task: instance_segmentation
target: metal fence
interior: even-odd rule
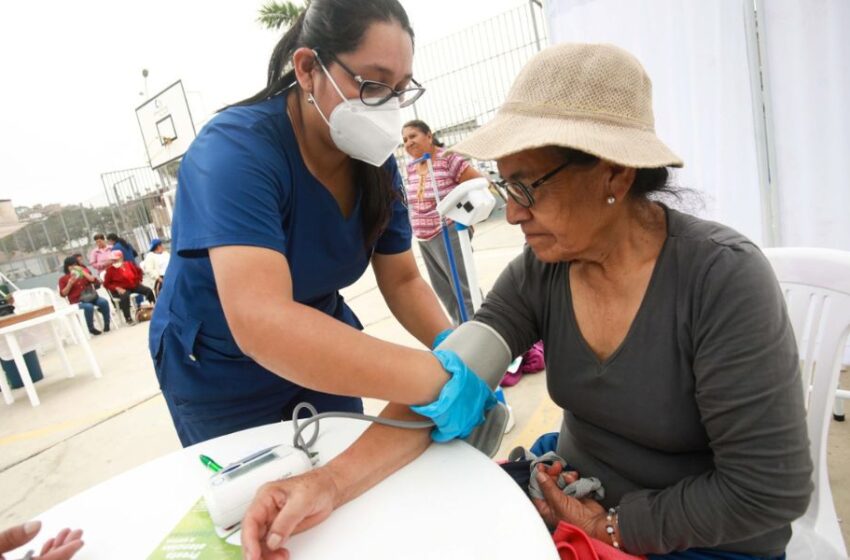
[[[21,288],[40,287],[55,287],[65,257],[77,253],[87,256],[94,246],[92,237],[96,233],[115,233],[131,242],[141,252],[145,252],[154,237],[167,242],[171,236],[171,212],[176,185],[175,166],[155,171],[145,167],[109,172],[101,175],[105,196],[78,205],[49,208],[32,219],[19,231],[0,240],[0,271]]]
[[[418,49],[414,59],[414,75],[427,89],[426,93],[412,108],[406,109],[405,120],[420,119],[426,122],[438,138],[450,146],[493,118],[499,106],[503,103],[512,82],[528,59],[547,45],[544,14],[540,1],[531,1]],[[482,162],[485,168],[490,163]]]
[[[117,225],[115,231],[122,237],[136,244],[144,252],[153,238],[169,240],[171,236],[171,217],[176,186],[176,171],[178,166],[176,162],[153,171],[149,166],[104,173],[101,177],[113,221]]]

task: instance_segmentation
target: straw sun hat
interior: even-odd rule
[[[493,160],[522,151],[551,145],[572,148],[623,166],[636,168],[681,167],[684,163],[655,135],[651,93],[651,81],[636,58],[621,48],[602,44],[560,44],[541,51],[525,65],[512,85],[505,102],[492,120],[452,147],[453,151],[481,160]]]

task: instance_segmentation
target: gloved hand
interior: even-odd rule
[[[453,327],[444,330],[437,334],[431,347],[432,349],[436,349],[454,330]]]
[[[460,358],[457,354],[449,350],[435,350],[431,352],[437,357],[444,369],[451,375],[451,379],[444,385],[437,400],[429,404],[420,406],[412,406],[411,411],[429,418],[436,424],[431,434],[432,440],[436,442],[444,442],[457,438],[463,438],[469,436],[473,429],[485,420],[484,413],[496,405],[497,401],[495,394]]]

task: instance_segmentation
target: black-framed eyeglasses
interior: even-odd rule
[[[496,183],[499,188],[518,204],[525,208],[529,208],[533,206],[535,202],[533,194],[533,190],[539,187],[558,173],[571,164],[576,162],[572,161],[566,161],[533,182],[529,185],[526,185],[520,181],[515,181],[503,180]]]
[[[425,88],[412,77],[411,81],[416,87],[409,87],[402,90],[396,90],[391,86],[381,82],[364,79],[336,57],[330,54],[328,59],[335,62],[349,74],[359,86],[359,97],[364,104],[370,106],[380,106],[394,97],[399,98],[399,107],[403,108],[412,105],[426,92]],[[325,66],[318,52],[314,50],[316,58],[320,65]]]

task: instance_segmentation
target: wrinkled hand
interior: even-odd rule
[[[59,532],[56,537],[48,539],[42,547],[41,552],[36,558],[40,560],[70,560],[83,545],[82,536],[82,530],[71,530],[67,528]],[[22,546],[33,539],[41,529],[41,523],[36,521],[13,527],[0,532],[0,560],[4,558],[1,553],[8,552]]]
[[[243,549],[243,557],[248,560],[289,560],[289,552],[283,547],[291,535],[308,529],[320,523],[328,517],[334,508],[338,492],[336,483],[325,468],[320,468],[299,476],[266,484],[261,487],[243,518],[241,538]]]
[[[607,513],[601,504],[590,498],[578,499],[565,495],[554,481],[560,473],[562,468],[560,464],[555,464],[547,469],[544,465],[538,465],[538,470],[535,474],[539,486],[545,499],[533,499],[534,504],[541,516],[549,527],[554,527],[561,521],[565,521],[582,529],[590,536],[604,541],[608,540],[605,530]],[[564,475],[568,483],[575,481],[578,473],[570,472]]]

